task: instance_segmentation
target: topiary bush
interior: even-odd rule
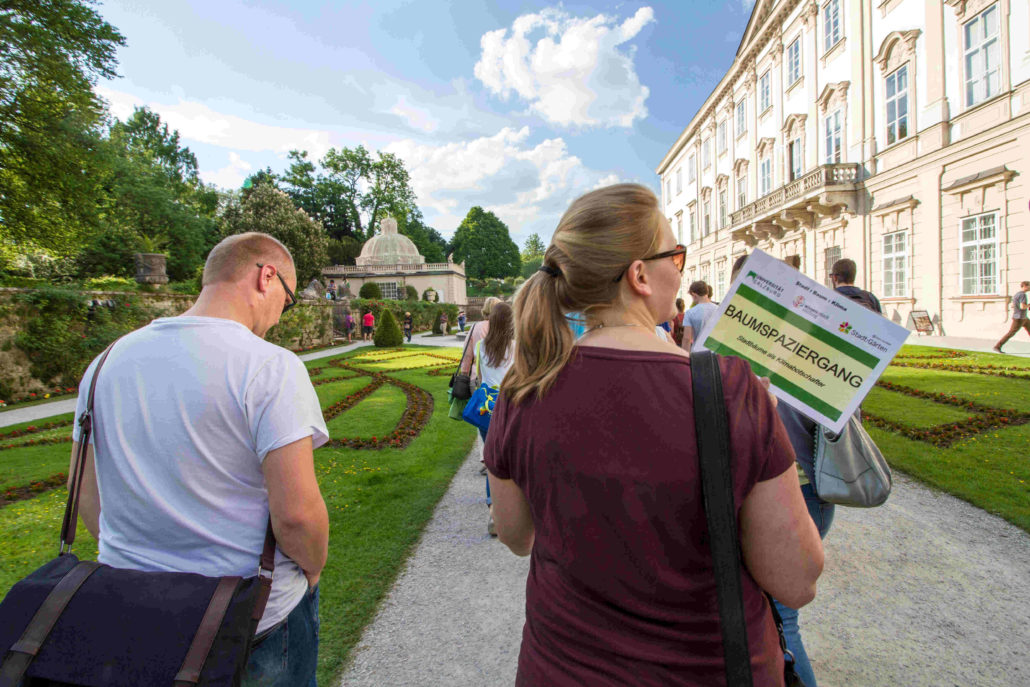
[[[396,347],[402,345],[403,341],[403,334],[398,324],[397,320],[389,309],[383,310],[383,312],[373,336],[373,342],[376,347]]]
[[[417,289],[411,285],[406,285],[405,289],[406,293],[406,301],[419,301],[419,295]]]
[[[381,290],[377,284],[373,282],[367,282],[362,285],[359,291],[359,297],[365,299],[382,299],[382,295]]]

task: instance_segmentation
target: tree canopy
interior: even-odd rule
[[[31,246],[65,254],[79,245],[84,229],[97,223],[96,151],[105,108],[92,89],[98,79],[115,77],[117,47],[126,44],[123,36],[91,7],[97,3],[87,0],[9,0],[0,5],[0,241]]]
[[[220,218],[222,237],[251,231],[264,232],[280,240],[291,252],[296,267],[298,288],[303,288],[310,279],[319,276],[322,268],[328,264],[327,244],[328,240],[321,224],[311,218],[302,210],[296,207],[289,196],[268,184],[260,184],[253,187],[248,195],[234,194],[229,200]]]
[[[527,238],[523,249],[521,255],[523,262],[531,260],[535,258],[542,258],[545,252],[546,247],[537,233],[532,233]]]
[[[393,154],[377,151],[374,155],[360,145],[355,148],[330,149],[317,165],[309,159],[307,151],[291,151],[289,157],[292,163],[285,173],[279,177],[282,187],[300,208],[322,223],[331,238],[338,240],[348,236],[362,242],[373,236],[380,220],[387,215],[393,215],[399,222],[415,208],[415,195],[410,185],[410,178],[401,160]]]
[[[468,213],[456,231],[451,243],[454,262],[465,262],[467,276],[474,278],[518,276],[521,268],[521,256],[517,245],[511,240],[508,228],[494,213],[476,205]]]

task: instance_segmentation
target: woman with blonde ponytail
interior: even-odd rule
[[[502,385],[485,447],[497,534],[516,555],[532,555],[526,590],[526,621],[516,685],[646,684],[665,685],[720,685],[725,678],[718,609],[699,480],[689,353],[657,338],[654,326],[673,317],[685,256],[651,191],[641,185],[623,184],[595,190],[574,201],[557,226],[539,272],[526,281],[515,298],[515,359]],[[741,358],[720,358],[725,403],[731,438],[732,467],[744,566],[742,585],[755,686],[783,685],[783,657],[764,590],[800,606],[812,600],[824,553],[802,498],[789,441],[769,396]],[[586,333],[575,340],[564,316],[573,311],[586,319]]]

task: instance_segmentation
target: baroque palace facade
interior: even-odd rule
[[[827,284],[829,268],[840,257],[854,258],[859,268],[857,284],[879,295],[887,318],[912,329],[911,311],[927,310],[939,334],[995,339],[1009,320],[1009,298],[1030,275],[1030,53],[1030,1],[1019,0],[758,0],[730,69],[659,165],[664,211],[688,253],[683,289],[698,278],[712,284],[718,300],[729,286],[729,269],[737,256],[755,247],[780,257],[800,256],[802,272]]]

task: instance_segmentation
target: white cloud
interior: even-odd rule
[[[529,143],[530,129],[505,128],[493,136],[442,145],[429,145],[410,140],[399,141],[388,146],[387,150],[404,160],[420,205],[442,233],[449,235],[472,206],[479,205],[496,213],[509,227],[514,238],[536,230],[544,237],[554,228],[558,216],[577,195],[618,179],[586,168],[578,157],[571,155],[561,138],[548,139],[535,144]]]
[[[229,151],[229,164],[221,169],[211,172],[201,171],[200,175],[204,181],[225,189],[239,189],[247,176],[247,172],[253,169],[252,165],[241,158],[239,154]]]
[[[655,19],[652,7],[643,7],[620,24],[616,18],[601,14],[591,18],[572,17],[560,9],[548,8],[537,14],[522,15],[516,19],[511,28],[487,32],[481,39],[482,54],[474,69],[475,76],[492,92],[507,99],[514,94],[530,103],[531,109],[550,122],[561,125],[630,127],[636,119],[647,117],[646,105],[649,89],[641,84],[634,65],[635,47],[622,47]]]
[[[145,102],[134,96],[101,86],[96,88],[97,93],[109,102],[112,113],[123,119],[131,114],[134,106],[146,106],[160,115],[161,119],[173,129],[178,130],[182,138],[240,151],[263,152],[269,151],[282,155],[294,149],[306,150],[317,160],[331,148],[329,131],[275,126],[258,123],[233,115],[218,112],[201,103],[185,100],[180,97],[176,103]]]

